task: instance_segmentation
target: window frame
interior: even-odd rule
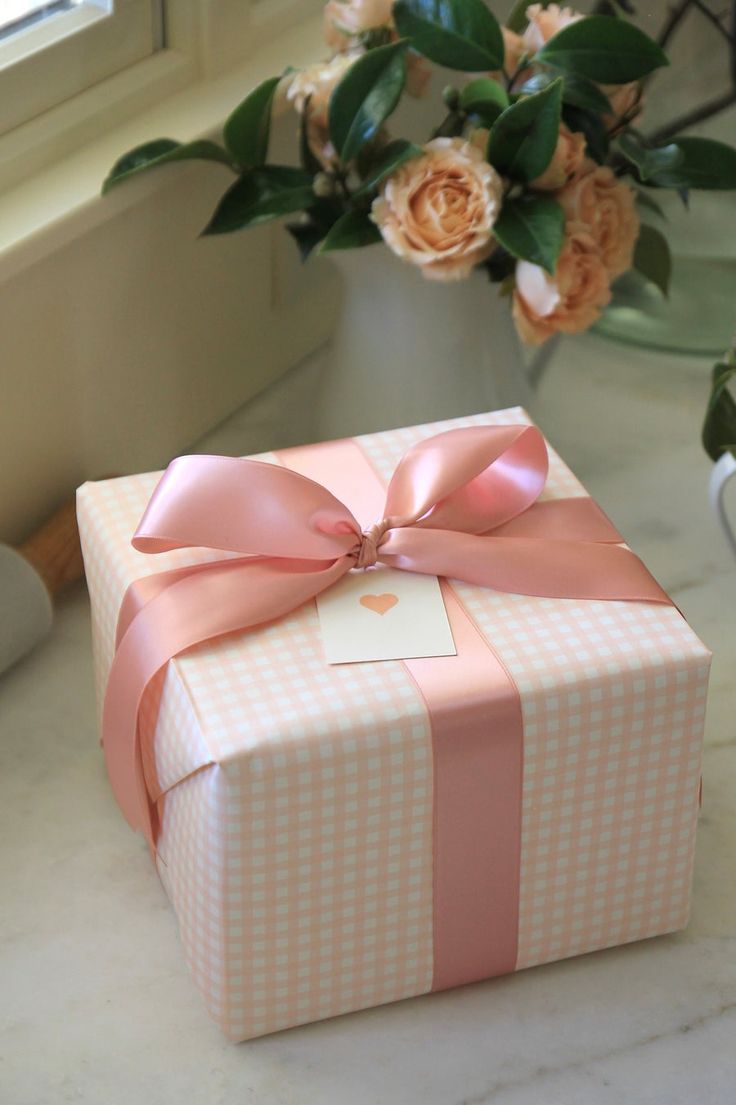
[[[213,80],[247,60],[254,52],[300,21],[316,15],[322,7],[322,0],[215,0],[164,0],[164,39],[162,49],[131,63],[4,133],[0,126],[0,192],[9,190],[68,155],[76,153],[106,130],[120,125],[192,85]],[[46,50],[33,59],[42,62],[35,79],[44,82],[43,60]],[[0,71],[0,94],[3,75]]]
[[[94,0],[85,0],[80,5],[51,15],[0,41],[0,136],[7,133],[124,69],[152,55],[157,48],[156,0],[118,0],[114,5]]]

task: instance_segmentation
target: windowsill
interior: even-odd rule
[[[181,172],[184,166],[172,166],[146,176],[101,198],[101,184],[115,160],[125,151],[149,139],[165,136],[185,141],[218,132],[225,118],[252,86],[290,65],[304,65],[325,55],[321,18],[312,17],[284,31],[235,68],[216,78],[191,84],[114,128],[0,194],[0,280],[5,279],[57,249],[77,235],[115,215],[153,189],[161,187],[169,173]],[[139,64],[166,66],[175,74],[181,64],[176,55],[166,54]]]

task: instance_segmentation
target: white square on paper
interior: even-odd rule
[[[453,655],[456,651],[441,591],[437,577],[379,566],[363,571],[351,571],[328,590],[316,598],[326,659],[329,664]]]

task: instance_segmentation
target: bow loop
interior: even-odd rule
[[[411,525],[479,534],[487,532],[517,516],[532,506],[544,488],[548,467],[547,449],[543,436],[536,427],[526,425],[502,426],[495,425],[460,428],[446,431],[417,443],[402,458],[389,485],[385,513],[396,518],[396,525]]]
[[[187,547],[204,547],[245,555],[325,560],[349,554],[361,528],[347,507],[321,485],[286,468],[264,462],[221,456],[192,455],[180,457],[171,462],[156,488],[134,537],[133,545],[139,552],[156,553]]]

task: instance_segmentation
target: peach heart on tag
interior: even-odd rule
[[[384,593],[379,595],[369,594],[360,597],[360,604],[374,612],[383,615],[398,603],[399,599],[394,593]]]

